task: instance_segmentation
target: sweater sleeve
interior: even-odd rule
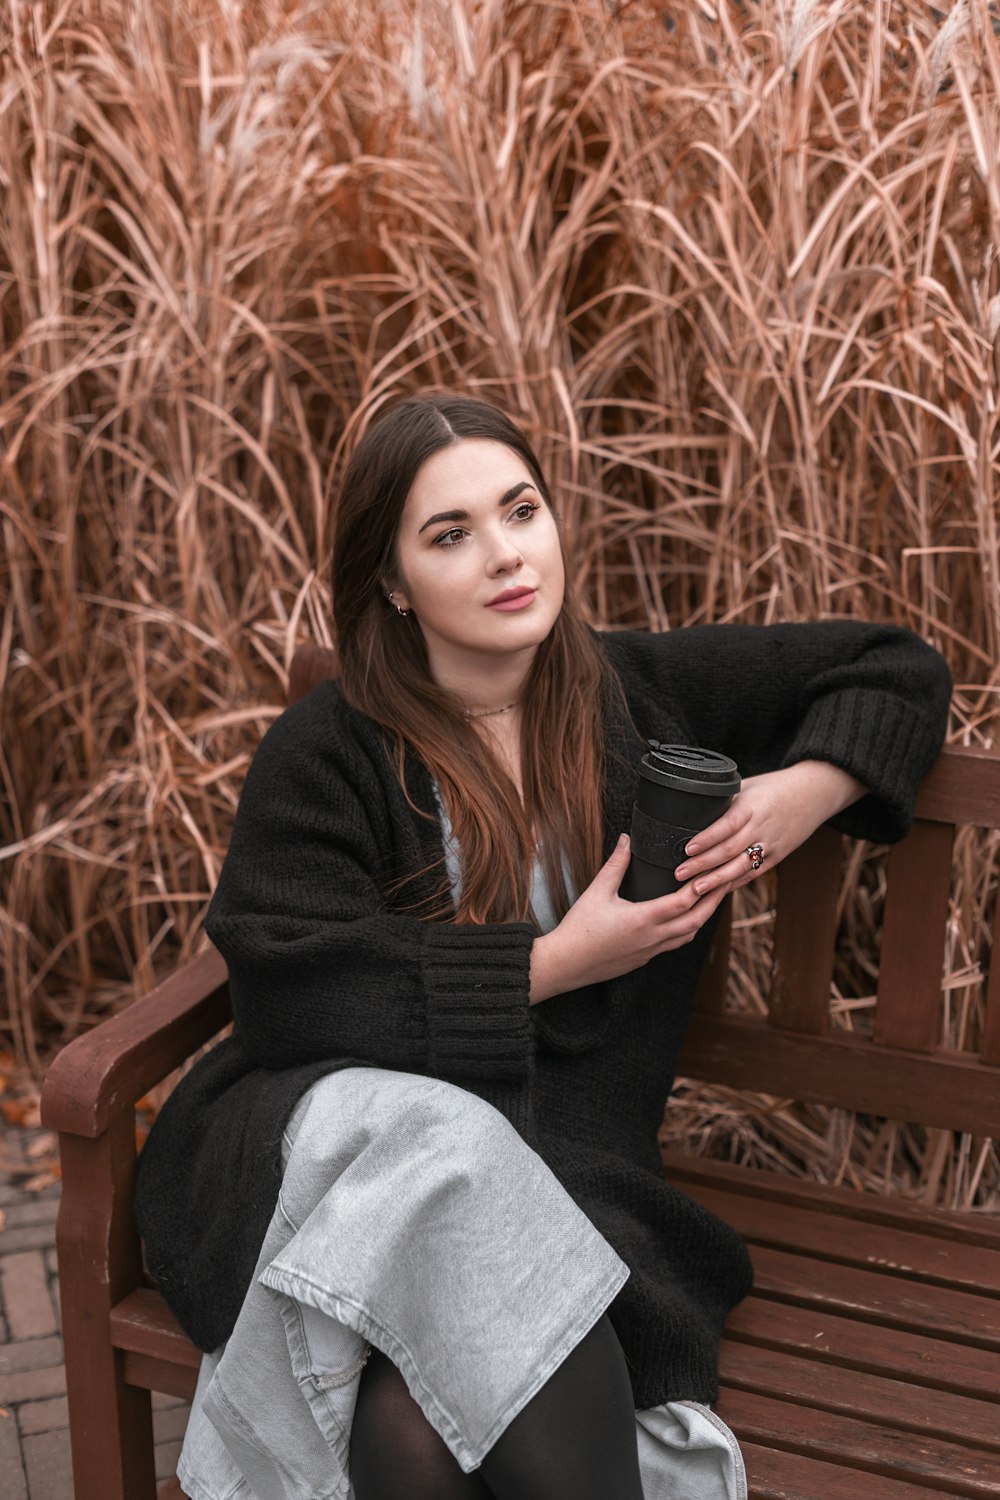
[[[732,755],[745,777],[812,759],[827,760],[851,774],[868,788],[868,794],[830,821],[842,832],[880,842],[893,842],[907,833],[918,788],[940,752],[947,726],[952,677],[942,656],[906,628],[850,620],[769,626],[718,625],[689,627],[657,636],[634,636],[647,696],[663,695],[677,703],[696,743]]]
[[[433,924],[386,908],[377,876],[396,840],[383,787],[374,776],[366,780],[356,755],[337,752],[317,729],[306,699],[275,720],[257,749],[239,801],[230,847],[206,915],[204,928],[227,962],[236,1031],[253,1063],[270,1068],[344,1058],[451,1079],[523,1080],[531,1069],[534,1040],[529,1015],[531,928],[527,923],[484,925]]]

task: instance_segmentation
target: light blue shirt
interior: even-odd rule
[[[530,904],[532,916],[541,934],[549,933],[557,926],[559,920],[554,910],[541,861],[536,859],[532,874]],[[434,792],[441,818],[447,868],[454,900],[458,903],[462,887],[462,871],[459,845],[443,802],[437,780],[432,778]],[[570,903],[577,899],[577,893],[573,884],[567,858],[564,850],[562,862],[564,879]]]

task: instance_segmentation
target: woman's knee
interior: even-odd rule
[[[399,1368],[380,1350],[372,1348],[361,1374],[352,1429],[352,1437],[369,1422],[377,1426],[383,1436],[391,1432],[415,1444],[430,1440],[427,1435],[440,1441],[408,1389]]]
[[[439,1157],[445,1141],[447,1160],[455,1166],[476,1166],[497,1161],[530,1150],[505,1116],[492,1105],[457,1084],[433,1077],[414,1076],[411,1088],[401,1092],[394,1106],[400,1127],[405,1129],[411,1152],[416,1156],[423,1148],[431,1157]]]
[[[374,1348],[362,1373],[350,1437],[350,1477],[357,1500],[385,1500],[391,1496],[407,1496],[417,1500],[477,1500],[490,1495],[479,1475],[465,1475],[458,1463],[410,1393],[397,1366],[384,1354]]]

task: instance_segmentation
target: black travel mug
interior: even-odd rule
[[[723,754],[702,748],[649,741],[651,749],[640,762],[637,800],[634,804],[631,832],[631,860],[618,894],[631,902],[647,900],[679,890],[681,883],[675,878],[674,869],[685,860],[685,844],[697,833],[721,817],[740,788],[741,779],[736,763]]]

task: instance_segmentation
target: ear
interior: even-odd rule
[[[406,610],[411,608],[409,598],[399,585],[395,585],[389,580],[382,579],[381,584],[383,593],[393,607],[397,607]]]

